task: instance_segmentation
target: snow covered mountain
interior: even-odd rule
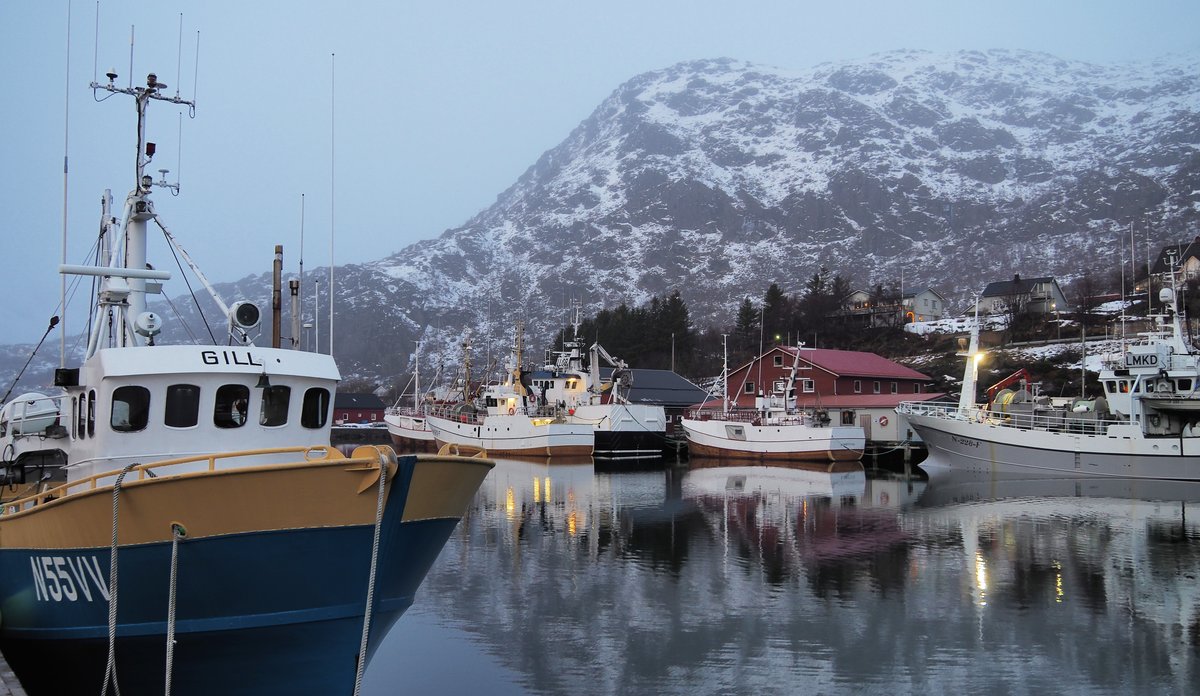
[[[901,51],[790,73],[725,59],[684,63],[639,76],[622,85],[559,145],[545,154],[487,210],[431,242],[420,242],[360,270],[373,278],[358,287],[373,291],[346,301],[376,317],[384,306],[393,327],[408,339],[434,326],[474,326],[501,338],[515,315],[524,315],[543,336],[560,326],[564,297],[581,297],[588,311],[679,289],[696,319],[729,323],[742,297],[759,298],[773,280],[790,293],[823,265],[862,286],[899,281],[935,287],[950,298],[965,299],[990,281],[1016,272],[1069,279],[1088,267],[1104,275],[1117,268],[1120,236],[1132,221],[1138,238],[1156,245],[1197,235],[1200,200],[1200,55],[1166,59],[1149,64],[1097,66],[1028,51],[937,53]]]
[[[1104,276],[1119,269],[1120,241],[1133,223],[1140,248],[1193,238],[1200,229],[1200,54],[1166,58],[1152,63],[1098,66],[1025,51],[994,50],[938,54],[903,50],[791,73],[727,59],[683,63],[641,75],[620,86],[558,146],[547,152],[488,208],[461,226],[372,263],[338,269],[337,354],[346,374],[387,379],[403,370],[418,337],[445,361],[470,328],[479,352],[484,341],[506,345],[515,317],[525,317],[534,347],[561,326],[567,298],[582,298],[585,313],[680,290],[697,325],[731,323],[743,296],[759,299],[772,281],[793,293],[822,265],[862,287],[904,281],[907,288],[925,284],[960,302],[997,278],[1054,275],[1064,284],[1087,267]],[[239,282],[240,295],[266,300],[268,276]]]

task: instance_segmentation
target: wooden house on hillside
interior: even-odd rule
[[[941,398],[944,394],[927,391],[932,380],[926,375],[875,354],[867,352],[785,346],[777,346],[730,373],[726,385],[726,395],[734,408],[753,408],[758,395],[783,395],[792,365],[797,367],[795,390],[797,408],[807,410],[824,410],[833,423],[862,426],[867,434],[868,448],[892,445],[912,438],[901,428],[894,410],[901,401],[928,401]]]
[[[843,302],[843,313],[858,325],[869,327],[900,326],[907,323],[932,321],[944,318],[947,312],[945,298],[939,293],[929,288],[918,288],[904,292],[900,302],[890,301],[879,302],[872,299],[870,292],[863,290],[855,290]]]
[[[1065,296],[1054,277],[1023,278],[1017,273],[1011,280],[993,282],[988,284],[979,299],[977,309],[980,314],[1032,314],[1047,315],[1068,310],[1068,305]]]
[[[1179,280],[1184,281],[1200,277],[1200,237],[1196,237],[1192,242],[1164,246],[1151,268],[1151,274],[1159,275],[1175,271],[1180,272]]]

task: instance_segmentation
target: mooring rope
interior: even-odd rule
[[[116,671],[115,650],[118,596],[118,523],[119,495],[124,477],[138,463],[134,462],[124,467],[117,477],[112,489],[112,527],[110,553],[108,638],[108,652],[105,676],[101,696],[107,696],[110,682],[116,695],[121,696]]]
[[[368,584],[366,604],[353,695],[359,696],[361,689],[367,655],[370,626],[374,596],[376,575],[381,533],[382,520],[385,503],[385,489],[387,470],[387,457],[382,449],[378,449],[380,469],[379,487]]]
[[[180,522],[173,522],[171,526],[172,536],[172,547],[167,629],[165,678],[165,696],[171,696],[175,640],[178,554],[179,541],[187,536],[186,528]]]

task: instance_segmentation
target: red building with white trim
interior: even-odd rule
[[[911,439],[906,424],[901,425],[894,410],[901,401],[929,401],[944,397],[942,393],[929,392],[931,377],[870,352],[777,346],[730,373],[727,382],[727,395],[733,407],[754,408],[757,395],[783,394],[791,367],[796,364],[795,392],[797,409],[824,409],[834,423],[862,426],[866,432],[869,449]]]

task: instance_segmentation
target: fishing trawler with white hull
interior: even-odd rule
[[[589,425],[594,433],[593,459],[616,462],[641,461],[662,459],[666,437],[666,411],[661,405],[633,403],[629,397],[633,374],[625,362],[613,357],[597,342],[589,350],[589,362],[585,368],[578,334],[579,318],[576,310],[575,340],[564,341],[563,350],[554,352],[553,357],[541,370],[523,373],[521,379],[534,399],[539,414],[560,416],[571,423]],[[614,368],[608,382],[601,380],[600,363],[602,359]]]
[[[866,437],[863,427],[830,424],[827,416],[811,411],[806,412],[796,408],[796,374],[800,354],[797,350],[783,391],[780,395],[758,396],[755,409],[731,409],[724,397],[721,408],[715,409],[702,405],[680,421],[687,437],[689,456],[760,462],[784,462],[811,461],[835,463],[860,460],[865,449]],[[728,364],[723,369],[722,390],[727,392]]]
[[[497,456],[577,458],[591,456],[593,449],[592,425],[569,422],[563,414],[540,409],[533,395],[521,380],[521,364],[523,352],[523,325],[518,321],[513,348],[506,365],[507,371],[503,383],[487,385],[479,398],[471,399],[469,393],[464,393],[462,402],[436,406],[429,411],[426,421],[440,446],[464,446],[482,448]],[[463,388],[469,389],[469,376]]]
[[[427,412],[429,404],[422,399],[420,383],[419,357],[414,353],[415,367],[411,383],[413,387],[412,406],[401,405],[402,396],[393,406],[386,409],[383,419],[394,447],[401,452],[435,452],[438,448],[436,440],[426,421]]]
[[[149,193],[154,186],[171,186],[144,173],[153,151],[145,144],[145,111],[152,100],[192,105],[165,93],[153,74],[143,87],[120,87],[93,83],[93,90],[134,97],[138,115],[136,178],[119,223],[110,212],[111,196],[106,193],[97,265],[62,267],[61,272],[96,277],[98,303],[83,364],[55,373],[62,395],[24,394],[0,409],[0,447],[6,495],[0,514],[0,648],[29,695],[82,693],[173,694],[356,694],[367,662],[395,620],[402,614],[493,463],[480,457],[398,457],[388,447],[359,447],[349,458],[330,446],[331,404],[340,375],[332,356],[255,345],[248,332],[259,323],[258,309],[248,302],[226,306],[159,218]],[[147,232],[156,223],[174,252],[185,259],[228,318],[230,345],[157,345],[163,323],[145,302],[171,274],[147,266]]]
[[[1081,400],[1070,408],[1055,407],[1045,398],[1024,388],[984,406],[974,404],[980,350],[978,320],[964,356],[967,362],[958,405],[904,402],[897,409],[929,447],[928,466],[980,473],[1004,472],[1036,476],[1110,477],[1128,479],[1200,480],[1200,355],[1185,337],[1175,291],[1166,286],[1159,294],[1164,313],[1154,317],[1155,329],[1126,344],[1121,353],[1106,357],[1099,378],[1104,395],[1094,400]]]

